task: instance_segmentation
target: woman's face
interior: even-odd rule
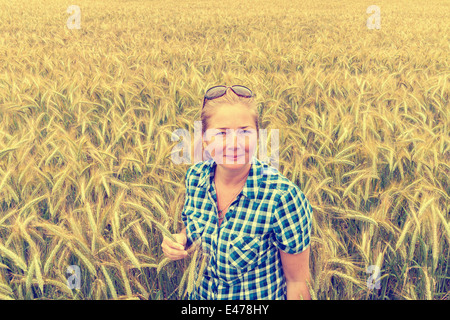
[[[208,127],[203,137],[202,137],[204,149],[209,152],[216,163],[230,169],[236,169],[249,163],[255,151],[257,143],[257,132],[254,118],[251,112],[244,106],[238,104],[234,105],[223,105],[217,108],[217,111],[210,119]]]

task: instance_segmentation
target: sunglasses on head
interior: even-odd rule
[[[205,106],[206,100],[212,100],[218,98],[226,94],[227,89],[230,88],[237,95],[241,97],[249,98],[253,96],[252,92],[248,87],[238,85],[228,86],[221,85],[219,86],[212,87],[206,91],[203,102],[203,106],[202,108]]]

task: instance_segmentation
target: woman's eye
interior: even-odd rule
[[[253,132],[250,130],[238,130],[237,133],[239,135],[243,135],[243,134],[245,135],[250,134]],[[222,136],[226,135],[226,133],[224,130],[223,132],[219,132],[214,135],[216,136]]]

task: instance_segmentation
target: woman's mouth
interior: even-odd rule
[[[244,160],[245,155],[239,155],[235,156],[234,155],[230,156],[226,156],[226,158],[224,159],[228,159],[227,162],[230,163],[236,163],[242,160],[243,158]]]

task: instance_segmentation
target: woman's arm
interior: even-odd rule
[[[310,300],[311,298],[306,282],[310,280],[309,263],[310,247],[309,247],[300,253],[296,254],[288,254],[281,250],[279,250],[283,268],[286,280],[287,290],[287,300],[299,300],[301,295],[304,300]]]

